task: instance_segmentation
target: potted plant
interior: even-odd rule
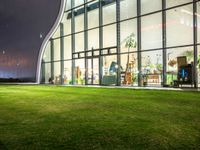
[[[136,34],[132,33],[130,35],[121,42],[121,44],[125,43],[125,48],[129,49],[128,50],[127,60],[125,72],[124,84],[128,84],[129,83],[128,79],[128,75],[130,72],[129,73],[129,68],[130,54],[130,49],[132,48],[136,48],[137,42],[136,44],[135,35]]]

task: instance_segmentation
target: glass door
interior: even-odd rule
[[[99,84],[99,58],[88,58],[87,61],[87,67],[88,65],[87,70],[87,84],[91,85],[95,85]]]

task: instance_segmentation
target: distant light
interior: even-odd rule
[[[5,53],[4,49],[2,53],[5,54]]]
[[[40,34],[40,38],[43,38],[43,36],[41,32]]]

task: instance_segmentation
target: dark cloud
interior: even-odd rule
[[[31,82],[35,80],[35,76],[37,61],[37,57],[40,47],[42,43],[43,39],[40,38],[40,32],[45,36],[49,31],[53,25],[59,11],[60,5],[60,0],[0,0],[0,78],[4,77],[11,78],[9,77],[16,78],[29,78]]]

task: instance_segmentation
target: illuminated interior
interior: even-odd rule
[[[181,0],[177,1],[171,0],[155,0],[155,4],[148,0],[67,0],[66,5],[66,9],[59,27],[47,45],[43,56],[42,67],[41,83],[52,84],[92,85],[110,85],[133,86],[162,86],[173,87],[178,85],[197,87],[200,83],[200,46],[198,46],[200,42],[200,2],[191,0]],[[181,68],[189,69],[187,77],[181,77]]]

